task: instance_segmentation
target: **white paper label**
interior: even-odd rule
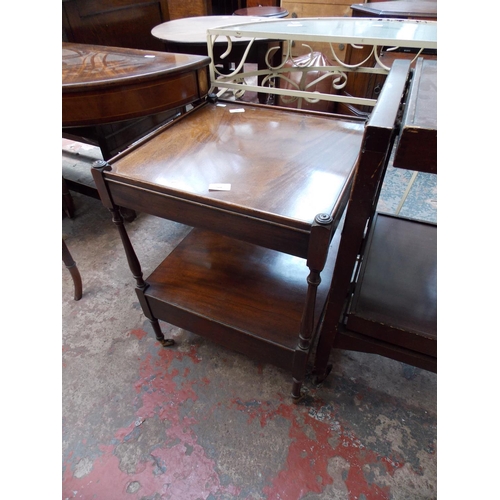
[[[209,191],[229,191],[231,188],[231,184],[225,183],[211,183],[213,184],[209,184]]]

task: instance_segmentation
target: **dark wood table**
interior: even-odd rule
[[[62,43],[62,129],[78,127],[95,126],[144,117],[179,108],[202,98],[209,91],[206,70],[210,60],[204,57],[113,47],[80,44]]]
[[[408,76],[409,65],[402,60],[391,72],[388,90],[382,93],[369,123],[356,117],[310,113],[276,107],[224,101],[209,102],[180,117],[145,142],[106,162],[97,162],[92,170],[103,204],[110,209],[121,236],[142,308],[160,342],[169,345],[160,328],[161,320],[206,337],[224,346],[292,371],[292,396],[300,398],[308,360],[321,320],[321,313],[327,297],[342,221],[356,167],[360,163],[375,169],[388,154],[392,132]],[[143,279],[141,267],[118,211],[118,205],[193,226],[192,231],[165,259],[147,279]]]
[[[430,20],[433,21],[437,20],[437,0],[392,0],[390,1],[360,3],[351,5],[352,13],[352,17],[364,17],[414,19]]]
[[[94,45],[62,43],[62,133],[63,137],[98,146],[104,158],[108,159],[179,114],[187,104],[195,103],[208,93],[207,57]],[[68,188],[96,197],[97,193],[93,188],[67,179]]]

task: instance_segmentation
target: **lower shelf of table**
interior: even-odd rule
[[[370,232],[352,302],[348,311],[346,325],[348,330],[378,339],[386,343],[429,356],[437,357],[437,225],[383,214],[377,214],[375,218]]]
[[[207,231],[193,229],[188,235],[147,279],[148,286],[145,295],[153,314],[159,319],[210,339],[226,347],[262,361],[288,369],[292,367],[295,350],[298,344],[301,320],[306,298],[308,270],[306,260],[229,238]],[[339,230],[330,247],[329,257],[318,292],[315,315],[316,325],[326,298],[337,250],[339,237]]]

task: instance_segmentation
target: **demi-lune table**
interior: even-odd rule
[[[83,127],[92,127],[96,130],[101,125],[141,118],[180,108],[200,98],[207,93],[207,79],[206,72],[209,60],[205,57],[114,47],[68,43],[62,43],[62,131],[87,132]],[[107,148],[103,146],[105,157]]]
[[[207,57],[105,46],[69,43],[62,43],[62,133],[64,137],[99,146],[104,158],[108,159],[168,121],[181,112],[184,106],[200,100],[208,91],[207,67],[209,62]],[[92,196],[98,195],[91,187],[68,179],[67,184],[73,190]]]

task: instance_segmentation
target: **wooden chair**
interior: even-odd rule
[[[82,296],[82,282],[79,270],[63,238],[62,243],[62,259],[72,278],[74,285],[74,299],[79,301]],[[72,218],[74,215],[75,209],[72,197],[66,185],[64,178],[62,180],[62,203],[63,211],[68,218]]]
[[[331,349],[335,348],[374,353],[431,371],[437,371],[437,225],[387,214],[377,213],[376,208],[388,161],[364,162],[363,155],[358,166],[347,210],[330,292],[320,332],[315,365],[317,383],[323,381],[332,367],[328,363]],[[436,62],[419,59],[415,68],[403,116],[402,131],[397,144],[395,165],[403,167],[436,173]],[[373,126],[377,123],[378,118],[375,112],[370,121]]]
[[[63,238],[62,243],[62,259],[72,278],[74,286],[74,300],[79,301],[82,296],[82,282],[80,273],[76,264]]]
[[[63,211],[68,218],[73,218],[75,210],[74,202],[68,187],[65,179],[62,176],[62,203]]]

